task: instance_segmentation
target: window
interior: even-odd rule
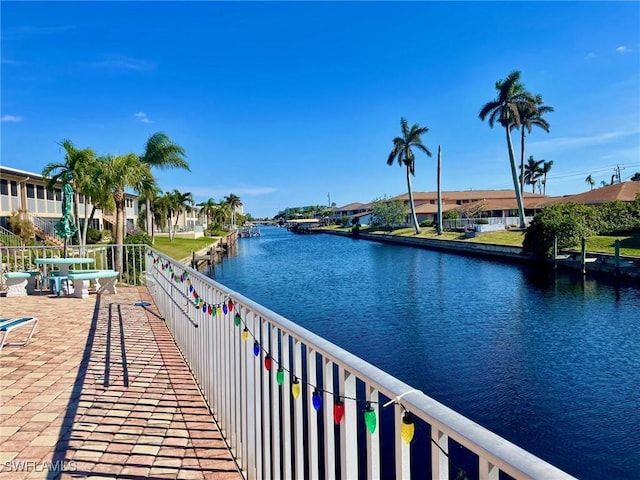
[[[44,190],[44,186],[38,185],[36,188],[37,199],[44,199],[45,197]]]
[[[12,181],[10,182],[11,192],[11,196],[17,197],[18,196],[17,189],[17,183],[16,181]]]
[[[0,179],[0,194],[3,195],[8,195],[9,188],[8,187],[8,181],[4,179]]]
[[[35,189],[33,184],[26,184],[27,198],[35,198]]]
[[[46,190],[47,200],[54,200],[54,192],[50,190]]]
[[[55,191],[55,200],[60,201],[62,201],[62,190],[58,188],[56,188]]]

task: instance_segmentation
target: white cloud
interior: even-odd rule
[[[138,112],[133,115],[142,123],[153,123],[152,120],[150,120],[145,112]]]
[[[598,56],[593,52],[588,52],[586,56],[585,57],[586,59],[590,59],[595,58]]]
[[[113,55],[108,55],[99,60],[84,64],[92,68],[114,72],[140,72],[140,73],[152,71],[155,67],[153,63],[148,61],[134,58],[118,54]]]
[[[0,117],[0,122],[15,123],[24,121],[23,120],[23,118],[19,116],[9,115],[2,115],[4,116]]]
[[[530,147],[562,148],[582,146],[608,142],[617,138],[623,137],[631,135],[636,135],[640,133],[640,128],[632,131],[625,131],[607,132],[589,136],[569,137],[562,137],[553,139],[534,142],[530,143]]]
[[[630,48],[624,45],[616,47],[616,51],[619,52],[628,53],[632,51]]]
[[[194,197],[207,199],[209,198],[213,198],[218,201],[232,193],[238,196],[242,199],[243,196],[259,196],[272,194],[277,191],[277,188],[271,187],[254,186],[236,187],[222,187],[218,186],[214,187],[195,187],[191,186],[178,188],[178,191],[191,192]]]

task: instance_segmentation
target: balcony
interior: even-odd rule
[[[472,478],[498,479],[501,471],[514,478],[573,478],[476,424],[361,359],[153,249],[142,247],[146,286],[119,288],[118,294],[82,299],[44,295],[2,299],[2,316],[38,315],[40,322],[34,341],[24,347],[6,347],[0,354],[2,381],[2,460],[5,470],[30,463],[23,476],[44,468],[56,470],[42,476],[53,479],[64,468],[63,478],[97,475],[110,477],[287,479],[292,478],[448,478],[457,474],[452,446],[465,450],[476,460]]]

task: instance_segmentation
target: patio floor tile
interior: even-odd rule
[[[153,304],[148,310],[135,306],[135,302],[151,300],[145,288],[121,287],[117,295],[91,296],[85,299],[40,295],[2,299],[3,316],[14,317],[37,313],[38,326],[31,343],[20,347],[6,346],[0,353],[0,440],[2,447],[0,467],[12,462],[29,462],[30,467],[22,472],[11,472],[11,479],[34,478],[61,479],[116,478],[231,479],[242,478],[205,404],[189,371],[163,321],[155,315]],[[50,474],[54,466],[58,475]]]

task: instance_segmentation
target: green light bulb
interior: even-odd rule
[[[364,418],[366,427],[370,434],[374,433],[376,428],[377,422],[375,410],[372,408],[369,402],[367,402],[364,414]]]

